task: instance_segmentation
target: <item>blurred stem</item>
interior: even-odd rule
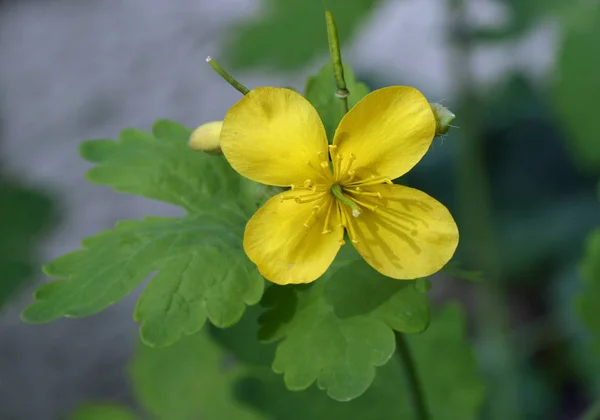
[[[507,297],[500,281],[501,276],[494,232],[489,178],[485,166],[482,141],[483,136],[481,107],[473,86],[474,77],[471,71],[472,41],[469,31],[466,0],[448,0],[450,23],[449,32],[453,45],[450,69],[453,82],[457,89],[463,103],[457,113],[460,123],[459,157],[457,161],[457,176],[460,207],[461,231],[466,257],[484,271],[486,280],[477,285],[476,314],[478,337],[485,344],[484,365],[488,370],[487,374],[489,394],[487,418],[493,420],[519,420],[521,416],[519,406],[518,369],[509,333]]]
[[[327,29],[329,48],[332,63],[337,87],[336,95],[342,102],[344,109],[344,113],[348,113],[348,100],[349,92],[345,81],[338,34],[334,19],[332,13],[326,10],[325,14]]]
[[[428,420],[429,418],[427,407],[423,391],[410,350],[402,333],[395,332],[396,346],[399,355],[405,371],[408,377],[409,383],[409,388],[414,409],[417,420]]]
[[[217,73],[234,88],[244,95],[248,94],[249,89],[247,88],[239,82],[232,76],[223,69],[212,57],[208,56],[206,59],[207,62],[215,71]]]
[[[590,407],[589,407],[587,411],[581,416],[580,420],[595,420],[600,419],[600,399],[599,399]]]

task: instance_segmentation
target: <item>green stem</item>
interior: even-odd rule
[[[348,100],[349,92],[345,81],[338,34],[337,28],[333,16],[330,11],[326,11],[325,14],[327,29],[329,47],[337,88],[336,95],[342,102],[345,112],[348,113]]]
[[[206,62],[226,81],[233,87],[237,90],[244,95],[248,94],[249,89],[247,88],[239,82],[232,76],[223,69],[212,57],[208,56],[206,59]]]
[[[584,414],[580,417],[580,420],[595,420],[600,419],[600,399],[598,399],[592,406],[588,408]]]
[[[422,387],[420,382],[412,356],[403,334],[395,331],[396,347],[405,371],[408,377],[411,396],[412,401],[417,420],[429,420],[429,415]]]

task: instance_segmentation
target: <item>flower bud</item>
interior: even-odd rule
[[[449,131],[451,125],[455,118],[455,114],[450,111],[449,109],[438,103],[430,104],[435,117],[436,123],[436,136],[439,136],[445,134]]]
[[[203,151],[211,154],[218,155],[222,154],[220,146],[220,134],[223,122],[221,121],[215,121],[200,125],[199,127],[194,130],[189,139],[189,145],[191,149]]]

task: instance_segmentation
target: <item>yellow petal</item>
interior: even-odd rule
[[[355,155],[354,167],[358,177],[383,176],[394,179],[408,172],[426,153],[435,135],[436,123],[434,115],[426,98],[415,88],[403,86],[393,86],[377,90],[366,96],[349,111],[341,121],[335,133],[334,143],[337,147],[335,151],[345,159],[351,154]]]
[[[288,186],[292,184],[302,184],[306,179],[321,180],[328,175],[329,165],[320,166],[322,162],[327,160],[327,148],[328,144],[324,127],[317,112],[303,96],[289,89],[265,87],[252,90],[229,110],[224,120],[221,136],[221,148],[232,167],[243,176],[260,183],[279,186]]]
[[[189,144],[190,148],[213,154],[221,154],[220,143],[219,139],[223,121],[213,121],[215,122],[204,123],[193,131],[190,137]]]
[[[349,194],[360,201],[372,206],[378,206],[375,211],[365,209],[360,216],[350,220],[354,233],[354,239],[359,240],[354,245],[358,251],[373,268],[390,277],[400,279],[414,279],[430,275],[440,270],[452,257],[458,244],[459,235],[457,226],[449,211],[438,201],[421,191],[404,186],[382,184],[364,189],[370,192],[379,192],[383,198],[370,195]]]
[[[299,194],[295,191],[287,191],[269,199],[255,214],[247,224],[244,237],[244,249],[250,259],[257,265],[260,272],[265,278],[277,284],[308,283],[318,279],[327,269],[334,259],[341,245],[343,237],[343,230],[336,211],[334,201],[328,191],[318,200],[299,205],[293,198]],[[331,231],[324,234],[325,220],[330,209],[328,225]],[[316,214],[312,215],[315,205],[320,205],[320,209]],[[310,227],[305,227],[305,223]]]

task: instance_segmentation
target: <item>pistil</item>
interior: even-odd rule
[[[343,204],[352,210],[352,215],[355,217],[359,217],[362,212],[359,206],[355,201],[348,197],[343,194],[341,186],[338,184],[332,184],[331,191],[335,198],[339,200]]]

